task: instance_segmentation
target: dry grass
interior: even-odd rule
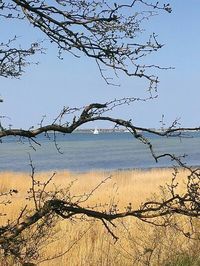
[[[80,265],[103,265],[159,265],[170,258],[176,256],[177,252],[186,252],[191,249],[193,242],[186,239],[178,232],[168,228],[156,228],[150,225],[145,224],[133,218],[129,218],[122,220],[115,221],[117,227],[113,229],[119,238],[116,244],[99,221],[95,222],[90,220],[84,221],[60,221],[54,229],[52,236],[49,242],[41,242],[40,261],[37,265],[67,265],[71,266]],[[97,204],[113,204],[114,201],[122,211],[131,202],[134,209],[138,207],[140,203],[144,201],[155,193],[159,195],[160,191],[160,186],[163,186],[170,182],[172,175],[172,169],[155,169],[146,171],[135,170],[131,171],[99,172],[80,173],[58,172],[53,181],[48,187],[49,191],[55,187],[60,188],[67,187],[70,182],[76,180],[71,188],[71,195],[78,195],[90,192],[98,184],[107,176],[112,175],[112,178],[100,187],[90,198],[86,204],[91,206]],[[15,188],[20,192],[13,196],[12,204],[8,206],[1,206],[1,211],[8,214],[1,219],[2,223],[6,223],[8,218],[11,220],[17,217],[21,208],[27,203],[24,199],[26,198],[28,189],[31,185],[31,180],[28,173],[18,173],[6,172],[0,174],[0,192]],[[37,179],[42,180],[46,180],[52,173],[37,173]],[[50,257],[63,253],[67,253],[54,259],[42,262],[43,258]],[[178,177],[179,181],[183,180],[186,173],[182,171]]]

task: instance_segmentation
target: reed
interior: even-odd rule
[[[51,237],[43,240],[39,243],[40,255],[37,265],[84,265],[117,265],[167,265],[171,261],[175,261],[179,255],[184,254],[195,255],[190,253],[195,251],[199,252],[199,248],[193,240],[185,238],[181,233],[174,228],[158,227],[144,223],[134,218],[128,218],[115,221],[116,228],[112,228],[119,239],[116,243],[103,225],[98,221],[94,221],[90,219],[82,219],[71,221],[60,220],[52,231]],[[74,182],[70,189],[72,195],[80,195],[89,192],[108,176],[112,176],[109,180],[94,192],[85,204],[90,206],[111,204],[116,203],[121,212],[131,202],[134,209],[138,208],[140,204],[149,198],[153,195],[159,197],[161,187],[169,183],[172,177],[172,169],[153,169],[145,171],[141,170],[119,171],[93,171],[85,173],[78,173],[63,171],[58,172],[48,187],[49,190],[67,187],[69,183]],[[1,172],[0,177],[0,193],[15,188],[20,192],[12,197],[12,203],[7,206],[1,205],[1,212],[8,214],[1,218],[1,224],[6,224],[8,219],[10,220],[14,219],[19,215],[19,211],[28,203],[31,208],[31,203],[26,201],[27,192],[31,184],[31,179],[28,173]],[[45,180],[53,173],[49,172],[41,172],[36,174],[37,180]],[[179,182],[184,184],[183,181],[187,173],[181,170],[178,176]],[[186,221],[178,218],[183,227]]]

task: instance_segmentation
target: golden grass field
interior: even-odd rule
[[[116,243],[100,221],[92,221],[91,219],[70,221],[61,219],[55,227],[51,231],[51,238],[38,242],[38,247],[40,251],[40,256],[37,260],[37,265],[58,265],[81,266],[111,265],[115,266],[132,265],[168,265],[165,263],[180,254],[186,254],[193,255],[194,252],[199,252],[199,247],[195,242],[186,238],[179,232],[173,228],[156,227],[139,221],[138,219],[129,217],[125,219],[115,221],[116,228],[111,228],[119,238]],[[159,199],[160,186],[164,186],[169,183],[172,177],[172,169],[153,169],[146,171],[138,170],[103,172],[100,171],[84,173],[58,172],[51,183],[47,188],[49,190],[58,189],[62,189],[69,186],[70,182],[74,181],[70,189],[71,195],[84,195],[84,193],[88,193],[107,177],[111,175],[111,178],[101,185],[84,204],[91,206],[102,204],[104,208],[108,208],[110,204],[116,204],[121,211],[132,202],[133,209],[137,209],[141,203],[157,193]],[[20,210],[27,204],[32,205],[25,199],[27,196],[27,191],[31,185],[31,179],[28,173],[1,172],[0,177],[0,193],[15,188],[20,192],[12,197],[12,203],[6,206],[1,205],[1,213],[6,213],[7,215],[1,218],[1,225],[5,223],[18,217]],[[36,174],[37,180],[46,180],[52,173],[45,172]],[[180,183],[184,184],[184,178],[187,173],[181,171],[177,177]],[[180,219],[181,224],[185,222],[185,220]],[[180,189],[185,185],[180,185]]]

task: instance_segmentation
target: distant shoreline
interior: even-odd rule
[[[112,128],[98,128],[99,133],[130,133],[128,129],[124,128],[118,128],[114,129]],[[77,129],[71,133],[90,133],[92,134],[94,130],[94,128],[89,128],[85,129]],[[166,129],[164,128],[146,128],[149,130],[157,132],[164,132],[168,130],[166,127]],[[195,130],[187,130],[183,132],[187,133],[191,133],[189,132],[193,133],[198,131]],[[141,130],[137,130],[138,132],[142,132]],[[62,134],[64,133],[59,133]]]

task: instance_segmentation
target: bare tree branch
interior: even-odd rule
[[[138,1],[129,1],[126,5],[122,0],[117,3],[109,3],[105,0],[81,1],[64,0],[60,1],[55,1],[51,4],[47,1],[27,0],[13,0],[8,4],[3,0],[0,15],[6,18],[14,19],[18,18],[23,19],[27,19],[33,26],[38,28],[48,37],[50,41],[57,44],[59,51],[59,56],[62,57],[62,52],[66,51],[78,57],[82,54],[95,60],[105,81],[109,84],[113,83],[111,77],[107,76],[104,70],[104,66],[110,68],[117,74],[117,70],[123,72],[127,75],[147,79],[149,82],[149,90],[153,89],[157,87],[158,77],[148,72],[153,68],[167,69],[154,65],[147,65],[141,61],[149,54],[158,50],[163,47],[158,41],[155,33],[153,33],[142,43],[138,42],[138,37],[142,32],[142,23],[155,15],[156,10],[161,10],[171,12],[171,7],[167,4],[162,6],[157,2],[149,4],[148,1],[136,0]]]
[[[7,78],[9,77],[13,78],[17,78],[22,75],[23,71],[24,73],[24,68],[29,64],[27,61],[27,57],[34,55],[37,52],[43,50],[39,47],[39,43],[32,43],[30,47],[31,48],[25,49],[13,47],[14,44],[17,38],[16,35],[14,38],[10,40],[6,43],[1,43],[0,46],[0,76]]]

